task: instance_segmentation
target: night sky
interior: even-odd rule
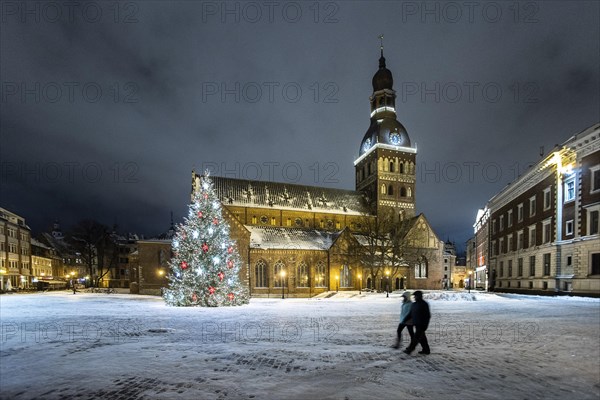
[[[154,235],[169,229],[171,210],[177,223],[187,211],[192,171],[209,167],[215,175],[354,189],[354,161],[369,123],[371,80],[378,67],[380,34],[384,34],[384,53],[394,78],[398,119],[406,127],[412,142],[417,144],[417,211],[424,213],[442,240],[449,238],[462,247],[470,236],[477,209],[539,158],[542,145],[544,152],[600,120],[600,3],[596,1],[492,2],[402,2],[398,1],[282,2],[141,1],[123,2],[26,2],[1,2],[1,107],[0,116],[1,206],[22,215],[37,234],[57,219],[66,227],[83,218],[94,218],[108,225],[118,224],[120,231]]]

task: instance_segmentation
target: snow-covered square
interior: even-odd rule
[[[431,355],[407,354],[391,348],[398,321],[401,299],[399,291],[390,295],[352,292],[311,299],[252,299],[249,305],[223,308],[168,307],[160,297],[123,294],[57,293],[0,296],[2,333],[1,343],[0,398],[7,399],[374,399],[444,398],[449,399],[595,399],[600,398],[600,300],[591,298],[545,297],[457,292],[430,292],[425,295],[433,313],[428,333]]]

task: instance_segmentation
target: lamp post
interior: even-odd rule
[[[282,299],[284,299],[284,291],[285,285],[284,287],[284,282],[285,274],[286,276],[285,270],[282,269],[280,272],[281,277],[282,293]]]
[[[361,292],[362,288],[362,275],[360,274],[358,274],[359,282],[359,294],[363,293]]]
[[[468,288],[468,292],[469,294],[471,289],[472,283],[472,273],[474,272],[470,271],[469,272],[469,281]]]
[[[75,272],[73,270],[70,274],[71,278],[71,281],[73,293],[74,295],[76,292],[76,286],[74,276],[75,276]]]
[[[386,298],[389,298],[389,281],[390,271],[388,270],[385,271],[386,277]]]

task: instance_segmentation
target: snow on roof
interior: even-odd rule
[[[309,229],[278,227],[264,227],[244,225],[250,232],[250,247],[262,249],[283,249],[306,250],[328,250],[339,236],[342,231],[331,232]]]
[[[218,196],[224,205],[245,206],[306,211],[330,213],[341,213],[356,215],[367,213],[363,194],[357,191],[310,186],[276,182],[247,180],[212,176],[214,186]]]

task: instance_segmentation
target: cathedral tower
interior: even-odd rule
[[[416,146],[412,146],[407,132],[403,125],[397,120],[395,103],[396,93],[393,89],[393,80],[392,73],[386,67],[382,44],[378,70],[372,78],[373,93],[370,98],[371,108],[370,125],[360,144],[359,156],[354,163],[356,171],[356,190],[364,192],[379,216],[383,215],[389,210],[393,210],[395,216],[401,220],[415,216],[416,151]]]

